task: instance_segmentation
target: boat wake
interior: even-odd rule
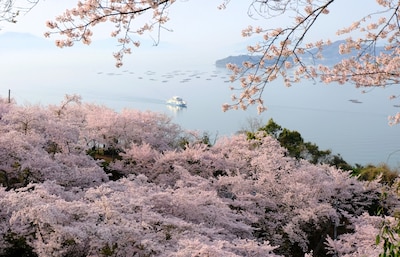
[[[140,103],[149,103],[156,104],[165,105],[166,103],[165,99],[148,98],[142,97],[125,97],[122,99],[120,100],[126,101]]]

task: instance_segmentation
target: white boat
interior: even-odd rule
[[[186,107],[187,105],[186,101],[184,101],[181,97],[177,96],[173,96],[173,97],[169,99],[166,101],[167,105],[175,106],[180,107]]]

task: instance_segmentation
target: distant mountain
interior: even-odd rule
[[[345,40],[334,41],[331,45],[323,47],[322,53],[323,59],[316,59],[312,57],[318,53],[318,49],[310,49],[310,51],[300,56],[305,63],[311,63],[328,65],[339,62],[341,60],[350,56],[353,56],[358,52],[354,51],[348,54],[340,55],[339,52],[339,45],[345,43]],[[261,55],[257,56],[245,55],[239,55],[237,56],[229,56],[225,58],[217,60],[215,63],[216,67],[225,68],[228,63],[236,64],[236,65],[240,66],[246,61],[256,62],[261,59]],[[384,51],[384,47],[376,47],[376,52],[380,52]],[[274,63],[272,59],[271,64]]]
[[[231,63],[234,64],[238,65],[242,65],[242,63],[248,61],[252,62],[256,62],[260,60],[261,56],[240,55],[237,56],[230,56],[216,61],[215,65],[219,68],[225,68],[227,64]]]
[[[2,32],[0,29],[0,51],[5,50],[14,50],[21,51],[19,50],[52,49],[59,49],[55,44],[55,40],[62,37],[58,36],[52,37],[49,39],[43,36],[39,36],[33,35],[29,33],[11,32]],[[120,48],[120,44],[117,39],[110,37],[108,38],[93,38],[93,42],[91,43],[89,47],[81,42],[74,42],[73,49],[80,48],[87,50],[88,48],[93,49],[105,49],[113,51]],[[154,44],[154,40],[146,39],[141,39],[141,49],[151,50],[151,51],[155,49]],[[158,44],[156,50],[171,49],[179,49],[177,45],[168,44],[168,42],[162,42],[159,46]]]
[[[7,32],[3,33],[0,33],[0,51],[17,51],[48,50],[60,50],[55,44],[56,37],[48,39],[43,36],[38,36],[27,33],[11,32]],[[107,39],[102,39],[91,42],[90,49],[96,49],[101,48],[112,49],[112,47],[116,47],[117,44],[114,38]],[[87,50],[88,46],[80,42],[74,42],[74,49],[80,48]]]
[[[316,64],[321,64],[328,65],[334,63],[336,63],[343,59],[348,57],[353,56],[358,52],[354,51],[350,52],[352,53],[346,54],[342,54],[344,55],[339,54],[339,47],[340,45],[345,43],[347,41],[343,40],[339,40],[339,41],[332,42],[329,46],[324,46],[321,52],[323,57],[323,59],[315,59],[315,57],[319,51],[317,48],[312,49],[307,53],[306,53],[301,56],[304,62],[309,63],[312,64],[310,63],[316,62]]]
[[[0,34],[0,50],[14,48],[12,49],[19,48],[29,49],[36,48],[34,49],[43,48],[54,47],[54,42],[45,39],[44,36],[42,38],[28,33],[9,32],[5,32]]]

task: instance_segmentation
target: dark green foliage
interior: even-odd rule
[[[300,133],[296,131],[292,131],[285,128],[284,128],[278,137],[278,141],[280,142],[281,146],[287,149],[289,154],[289,156],[293,157],[300,160],[303,150],[305,150],[304,143],[304,141]]]
[[[397,225],[393,226],[387,223],[382,224],[382,227],[379,235],[376,236],[376,243],[377,245],[383,242],[383,252],[378,256],[381,257],[396,257],[400,256],[400,245],[397,238],[400,234],[400,222],[397,218]]]
[[[26,168],[22,170],[20,169],[21,165],[17,163],[15,163],[12,168],[16,170],[12,172],[16,174],[11,174],[4,170],[0,170],[0,186],[2,186],[6,188],[6,190],[9,190],[17,188],[26,186],[27,185],[31,182],[36,182],[37,180],[32,176],[31,171],[27,168]]]
[[[10,232],[5,236],[5,240],[10,246],[3,250],[1,255],[0,256],[1,257],[38,257],[38,255],[34,252],[32,247],[28,245],[25,238]]]
[[[80,244],[76,242],[73,238],[69,238],[71,239],[67,239],[62,243],[63,249],[63,257],[85,257],[89,255],[89,250],[90,248],[85,244]]]
[[[192,143],[203,144],[210,147],[214,144],[216,139],[215,138],[213,143],[211,139],[211,134],[207,133],[209,132],[204,132],[201,137],[195,138],[196,139],[191,139],[185,136],[180,138],[181,139],[177,140],[177,148],[180,149],[186,149],[189,144]]]
[[[367,181],[370,181],[375,179],[379,176],[381,176],[381,182],[385,184],[392,185],[397,177],[399,176],[399,171],[394,169],[391,169],[388,165],[384,164],[381,164],[377,166],[371,164],[364,167],[360,167],[355,171],[353,173],[354,175],[359,176],[359,179]]]
[[[52,141],[48,141],[45,146],[46,147],[44,147],[47,153],[52,154],[61,153],[62,151],[62,150],[58,144],[56,142]]]
[[[120,150],[122,149],[114,148],[106,148],[108,149],[104,149],[104,155],[107,156],[111,157],[113,161],[114,160],[119,159],[121,158],[119,154],[124,151]]]
[[[337,154],[329,157],[326,163],[332,166],[334,166],[340,169],[348,171],[353,170],[351,171],[357,170],[358,166],[357,163],[355,167],[352,166],[345,161],[340,154]]]
[[[210,134],[206,132],[204,132],[200,140],[200,142],[208,146],[212,146],[214,144],[211,141]]]
[[[96,160],[102,160],[101,164],[100,165],[103,169],[109,176],[110,180],[116,181],[117,180],[123,177],[124,176],[117,171],[116,171],[109,168],[109,164],[114,161],[117,160],[123,160],[119,153],[123,153],[123,151],[114,149],[115,148],[109,149],[105,149],[96,147],[92,147],[91,149],[87,151],[87,154]]]
[[[222,170],[216,170],[213,172],[213,176],[216,178],[220,177],[221,176],[228,176],[228,173],[226,171]]]
[[[262,127],[258,129],[260,131],[264,131],[269,135],[277,139],[279,138],[279,136],[283,129],[282,127],[273,121],[273,119],[270,119],[266,125],[267,126]]]
[[[316,144],[309,142],[305,142],[301,135],[298,131],[293,131],[286,128],[283,128],[278,124],[273,121],[271,118],[266,125],[258,129],[258,132],[264,132],[269,135],[275,138],[280,142],[281,146],[288,150],[287,155],[293,157],[297,159],[303,159],[307,160],[311,163],[315,164],[319,164],[323,163],[332,165],[345,170],[350,170],[353,168],[342,159],[340,155],[332,155],[331,150],[320,150]],[[248,139],[256,139],[256,133],[252,132],[246,132]]]
[[[110,256],[114,255],[116,250],[118,247],[118,246],[116,243],[111,246],[108,244],[101,249],[100,254],[103,256]]]
[[[8,190],[9,188],[9,180],[7,172],[3,170],[0,170],[0,185],[5,186]]]
[[[398,212],[394,213],[395,222],[391,222],[384,219],[384,221],[382,222],[379,234],[376,237],[376,245],[383,243],[383,247],[382,251],[379,255],[379,257],[396,257],[400,256],[400,244],[399,240],[400,232],[400,220],[399,216],[400,216]],[[383,206],[379,206],[378,209],[377,215],[381,215],[383,217],[388,216],[387,210]],[[388,195],[385,191],[381,196],[381,201],[385,201]],[[397,187],[398,189],[398,184]]]
[[[304,157],[306,158],[304,159],[308,159],[311,163],[315,164],[320,163],[328,163],[329,157],[331,155],[331,151],[329,150],[319,150],[319,148],[316,144],[308,142],[305,142],[304,145],[306,151],[304,152],[308,155]]]
[[[179,148],[184,149],[186,149],[187,145],[189,145],[190,142],[188,138],[184,137],[183,137],[178,140],[178,144],[177,144]]]

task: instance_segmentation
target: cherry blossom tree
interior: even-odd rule
[[[380,235],[382,228],[382,224],[385,224],[391,227],[395,227],[398,222],[391,216],[382,217],[376,216],[371,216],[365,213],[363,215],[352,220],[354,233],[347,233],[339,236],[337,240],[332,240],[332,238],[328,238],[327,243],[327,248],[329,249],[329,253],[339,256],[398,256],[398,248],[396,245],[398,235],[395,233],[389,235],[391,240],[393,238],[392,244],[386,243],[378,236],[374,238],[369,235],[373,234]],[[388,251],[383,254],[382,248]]]
[[[137,145],[110,166],[124,174],[145,174],[151,182],[172,188],[180,188],[187,186],[201,185],[205,179],[212,180],[212,186],[205,184],[203,188],[213,188],[218,196],[233,210],[246,216],[254,227],[254,234],[260,239],[266,240],[279,247],[274,251],[283,255],[300,256],[311,251],[321,257],[329,251],[324,248],[325,240],[329,239],[333,242],[340,234],[347,233],[352,236],[352,222],[366,213],[376,213],[380,195],[381,184],[376,181],[366,183],[356,180],[351,174],[326,165],[313,165],[306,161],[300,161],[284,155],[285,151],[276,140],[261,133],[257,139],[248,140],[244,134],[223,139],[214,146],[192,145],[183,150],[158,154],[147,145],[141,147]],[[374,242],[375,234],[371,234],[369,243]],[[388,204],[393,207],[397,205],[396,200]],[[394,192],[391,199],[398,199]],[[370,246],[377,251],[377,246]],[[194,176],[199,178],[192,182]]]
[[[251,6],[252,14],[269,19],[282,15],[286,15],[292,19],[292,24],[286,27],[249,27],[243,30],[242,34],[246,37],[257,36],[262,38],[258,44],[247,47],[250,54],[260,56],[256,61],[245,62],[243,68],[235,65],[228,65],[234,74],[232,80],[239,79],[241,84],[241,95],[232,97],[236,105],[225,105],[225,110],[237,106],[244,108],[252,104],[259,104],[259,111],[264,111],[262,97],[266,84],[280,77],[287,86],[305,79],[318,79],[325,83],[354,83],[356,87],[384,87],[397,84],[399,80],[399,71],[398,60],[399,50],[398,1],[377,1],[377,6],[380,10],[364,17],[355,18],[354,23],[345,28],[338,28],[337,35],[349,35],[338,47],[338,51],[343,57],[331,65],[325,65],[318,63],[323,57],[323,48],[331,44],[330,39],[324,39],[314,42],[309,38],[310,30],[318,23],[322,16],[330,14],[329,8],[338,1],[333,0],[321,1],[253,1]],[[384,51],[378,51],[377,45],[384,45]],[[392,118],[393,123],[398,123],[398,115]],[[351,36],[356,32],[360,37],[355,39]],[[311,63],[307,60],[311,57],[315,60]]]
[[[158,152],[180,148],[179,140],[186,135],[179,126],[171,122],[171,118],[166,115],[147,111],[143,112],[135,110],[122,110],[119,114],[107,107],[81,103],[80,96],[72,95],[67,95],[60,105],[51,105],[47,108],[38,105],[30,106],[21,106],[14,104],[3,104],[0,123],[2,134],[0,139],[3,143],[1,147],[4,158],[2,172],[4,183],[10,186],[12,180],[23,180],[25,185],[29,182],[37,182],[49,179],[55,179],[65,186],[76,186],[80,183],[87,185],[108,180],[97,162],[87,155],[88,151],[94,149],[103,155],[112,152],[115,159],[119,154],[130,150],[131,145],[148,146]],[[58,174],[63,170],[62,175]]]
[[[183,187],[178,190],[164,189],[148,182],[144,176],[137,176],[78,192],[72,198],[61,187],[49,182],[38,185],[31,185],[16,192],[0,191],[2,195],[0,202],[9,208],[0,210],[2,219],[10,226],[1,226],[3,236],[0,242],[3,250],[9,248],[9,242],[3,240],[9,235],[24,238],[27,245],[31,246],[39,256],[131,256],[136,254],[140,256],[192,256],[197,255],[222,256],[251,256],[258,253],[262,256],[279,256],[273,253],[274,248],[266,242],[261,244],[251,239],[251,227],[240,221],[241,217],[222,202],[212,191],[202,190],[198,187]],[[210,213],[214,213],[216,220],[209,219]],[[242,234],[242,239],[236,237]]]
[[[213,146],[198,140],[188,140],[184,148],[175,143],[184,133],[164,115],[128,110],[116,112],[102,106],[83,103],[78,96],[67,96],[61,104],[47,106],[21,106],[0,101],[0,207],[0,256],[15,256],[17,252],[25,252],[27,256],[178,256],[289,256],[293,257],[314,256],[356,256],[375,255],[383,252],[385,235],[380,230],[382,224],[395,224],[399,208],[398,181],[390,184],[379,183],[379,178],[373,181],[360,181],[348,172],[326,165],[316,165],[305,160],[292,158],[276,139],[259,131],[250,139],[244,134],[221,138]],[[92,146],[110,145],[121,150],[116,159],[97,160],[90,155]],[[120,176],[110,179],[102,162],[108,161],[108,170],[115,170]],[[97,119],[99,111],[108,117]],[[376,235],[382,235],[382,240],[376,243]],[[139,134],[141,128],[149,132]]]
[[[179,138],[186,136],[182,129],[176,124],[172,123],[171,117],[164,114],[149,111],[143,112],[131,109],[125,109],[118,113],[108,107],[87,104],[81,109],[85,114],[86,130],[85,141],[91,146],[101,146],[106,149],[114,149],[119,151],[123,151],[128,148],[132,144],[137,144],[139,145],[147,143],[152,147],[160,151],[171,149],[179,147]],[[102,115],[98,116],[100,112]]]
[[[90,186],[109,180],[103,169],[91,157],[86,155],[87,148],[81,139],[81,114],[77,112],[78,116],[66,115],[62,117],[53,111],[52,107],[46,108],[38,105],[30,106],[19,106],[15,104],[8,104],[8,108],[1,114],[0,127],[1,134],[0,139],[2,143],[0,148],[2,184],[8,188],[24,186],[31,182],[42,182],[46,180],[55,180],[59,183],[65,186]]]

